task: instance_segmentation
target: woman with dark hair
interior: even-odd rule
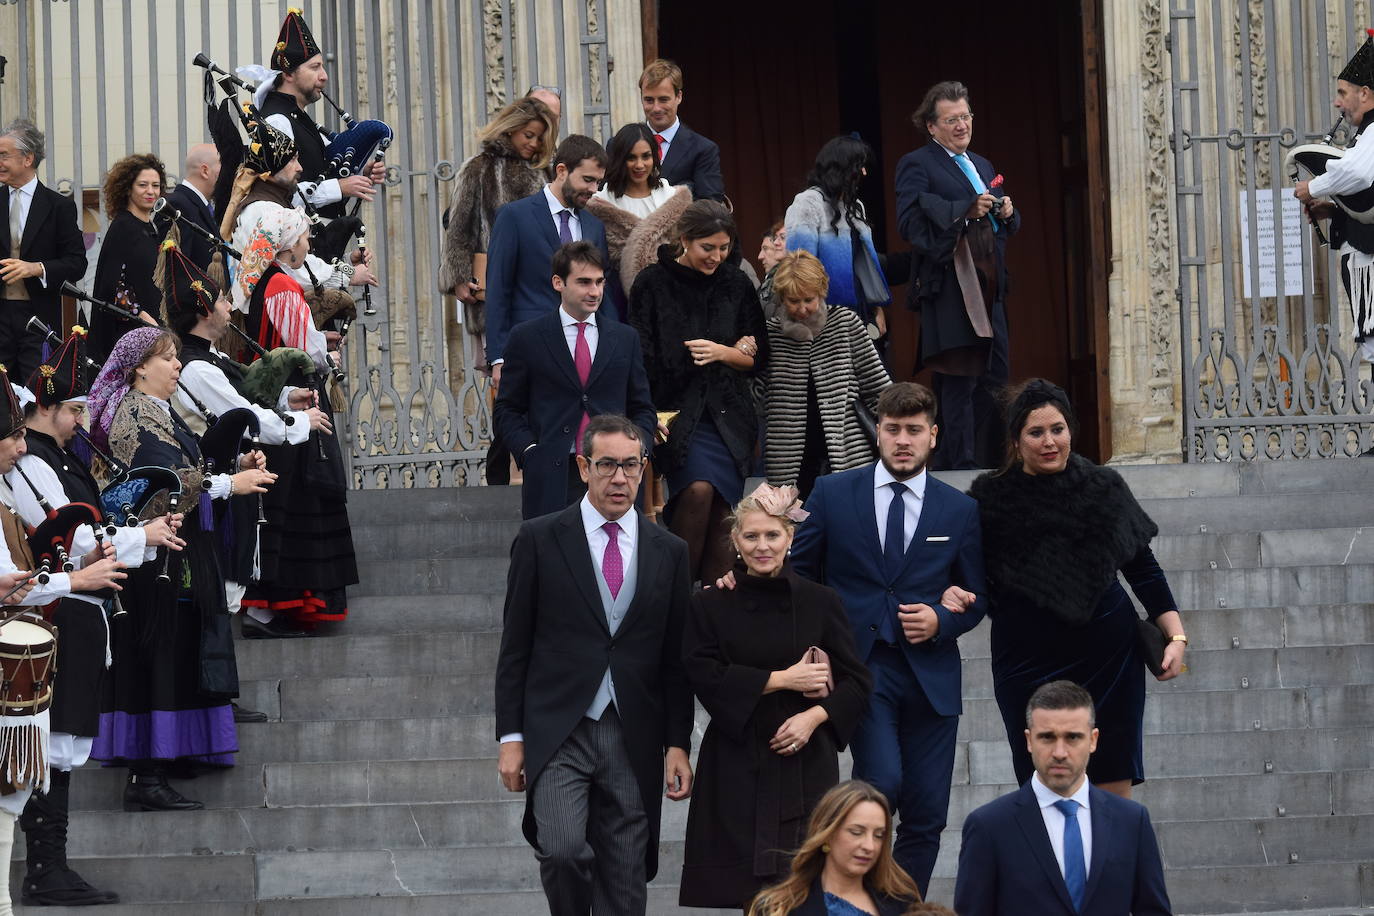
[[[703,199],[688,207],[675,230],[678,244],[659,247],[659,260],[639,273],[629,296],[629,322],[639,333],[653,401],[658,410],[674,413],[666,442],[654,448],[654,462],[667,477],[669,500],[665,510],[671,530],[688,542],[693,578],[712,582],[731,567],[728,538],[730,506],[740,499],[757,440],[758,424],[749,377],[766,367],[768,348],[766,327],[754,288],[741,271],[725,262],[736,226],[728,211],[719,203]]]
[[[821,798],[811,816],[807,836],[791,861],[790,872],[784,880],[759,892],[746,912],[753,916],[905,916],[921,899],[916,885],[892,857],[892,816],[886,797],[873,786],[857,779],[837,784]]]
[[[1051,680],[1068,679],[1086,688],[1093,698],[1100,737],[1087,769],[1090,780],[1100,788],[1129,798],[1131,786],[1143,781],[1144,665],[1158,665],[1157,680],[1166,681],[1181,673],[1187,638],[1170,588],[1149,546],[1158,529],[1116,471],[1096,465],[1071,451],[1078,423],[1065,391],[1042,379],[1033,379],[1013,390],[1008,413],[1009,452],[1003,469],[978,476],[968,492],[978,501],[992,610],[992,663],[996,698],[1004,720],[1018,784],[1029,779],[1034,769],[1024,736],[1026,704],[1033,690]],[[1151,625],[1143,624],[1116,576],[1122,573],[1146,611]],[[952,607],[965,596],[946,594],[943,604]]]
[[[440,292],[455,296],[464,304],[465,330],[478,338],[477,353],[483,352],[486,252],[496,211],[505,204],[538,192],[547,180],[544,170],[554,155],[557,133],[557,118],[543,102],[526,96],[502,108],[478,134],[481,151],[460,166],[446,218],[439,278]]]
[[[881,268],[862,201],[858,197],[859,187],[872,160],[872,151],[864,141],[854,136],[840,136],[829,141],[821,148],[807,182],[809,186],[794,198],[785,215],[786,246],[789,251],[807,250],[819,258],[830,279],[827,303],[854,309],[876,339],[886,334],[885,306],[891,301],[891,294]]]
[[[119,338],[128,331],[146,324],[157,324],[155,317],[161,310],[161,294],[154,276],[160,243],[172,225],[166,221],[160,228],[153,218],[153,208],[166,189],[165,167],[159,158],[151,154],[135,154],[117,161],[108,172],[103,190],[104,209],[110,221],[103,236],[93,284],[92,295],[107,302],[113,302],[129,310],[132,317],[124,319],[93,306],[89,319],[88,353],[98,364],[104,361]]]
[[[687,828],[680,896],[681,906],[741,907],[764,885],[781,879],[787,870],[787,854],[801,843],[810,810],[839,779],[838,753],[848,743],[863,714],[872,677],[858,657],[844,607],[833,590],[795,575],[785,564],[796,524],[806,518],[794,487],[772,488],[764,483],[735,507],[731,539],[740,558],[735,564],[733,589],[709,588],[695,594],[683,634],[683,656],[689,683],[712,718],[701,745]]]
[[[176,337],[170,331],[144,326],[121,336],[91,388],[89,399],[93,439],[127,467],[170,467],[180,476],[185,522],[179,530],[186,548],[167,556],[164,565],[154,562],[130,570],[121,603],[127,613],[111,622],[112,665],[109,678],[113,689],[102,705],[98,734],[91,756],[110,766],[127,766],[130,773],[123,800],[124,810],[189,810],[203,807],[168,785],[167,776],[203,765],[228,767],[238,748],[231,701],[238,693],[238,677],[210,501],[244,493],[263,493],[276,477],[259,466],[257,453],[244,456],[238,473],[208,475],[202,470],[199,442],[170,407],[181,368]]]
[[[622,126],[607,147],[608,164],[604,187],[593,196],[587,208],[605,224],[612,265],[620,280],[619,288],[610,291],[620,313],[624,314],[624,296],[628,294],[638,273],[656,259],[658,247],[671,241],[676,224],[692,201],[691,190],[685,186],[674,188],[661,178],[661,163],[652,131],[641,121]]]

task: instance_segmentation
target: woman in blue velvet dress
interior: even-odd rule
[[[1169,680],[1181,672],[1187,640],[1172,592],[1148,544],[1159,530],[1140,506],[1119,474],[1071,453],[1076,418],[1064,390],[1036,378],[1022,386],[1008,409],[1009,459],[1004,469],[977,477],[969,492],[979,503],[991,602],[993,671],[996,696],[1006,728],[1018,782],[1023,784],[1034,772],[1024,736],[1026,702],[1035,688],[1051,680],[1068,679],[1086,688],[1093,696],[1100,741],[1087,769],[1090,780],[1099,787],[1129,797],[1131,786],[1143,781],[1144,664],[1140,620],[1116,573],[1121,572],[1165,641],[1158,680]]]

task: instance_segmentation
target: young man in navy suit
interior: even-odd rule
[[[929,132],[930,142],[899,160],[895,181],[899,226],[903,238],[912,245],[911,305],[922,315],[918,367],[933,369],[933,385],[942,407],[943,444],[936,458],[937,469],[995,467],[1001,461],[1002,425],[996,394],[1009,378],[1005,250],[1007,239],[1019,229],[1020,215],[996,181],[996,171],[987,159],[969,150],[974,122],[966,86],[950,80],[931,87],[912,119]]]
[[[937,437],[935,397],[927,387],[901,382],[886,389],[876,405],[881,462],[820,478],[805,505],[811,516],[799,526],[792,549],[792,565],[799,574],[834,587],[845,604],[860,657],[865,659],[875,681],[869,707],[851,744],[855,776],[880,788],[901,816],[893,856],[926,893],[946,821],[962,695],[958,637],[978,624],[985,612],[984,568],[977,510],[973,499],[926,474],[926,463]],[[954,584],[977,596],[964,612],[942,606],[941,597]]]
[[[724,202],[725,198],[718,145],[692,130],[678,119],[678,109],[682,100],[683,78],[681,69],[672,61],[657,58],[646,66],[639,80],[641,100],[647,123],[653,132],[659,148],[662,178],[672,186],[685,185],[691,188],[694,199],[710,199]]]
[[[960,916],[1017,916],[1028,913],[1050,916],[1167,916],[1171,912],[1156,838],[1145,807],[1089,785],[1085,770],[1098,738],[1091,695],[1073,682],[1061,680],[1041,685],[1028,700],[1026,738],[1036,771],[1023,787],[970,813],[964,824],[954,905]]]
[[[652,441],[657,424],[637,333],[630,325],[600,318],[600,308],[604,300],[605,262],[598,248],[585,240],[561,246],[552,258],[552,285],[562,298],[559,309],[516,326],[506,345],[505,371],[494,413],[495,432],[511,451],[525,475],[522,491],[522,517],[528,519],[566,508],[587,492],[576,460],[582,432],[592,415],[611,414],[625,415],[641,429],[645,441]]]
[[[584,209],[604,178],[607,160],[605,150],[591,138],[572,134],[559,145],[554,156],[554,178],[540,192],[502,206],[497,212],[488,247],[486,318],[487,322],[487,356],[492,368],[493,382],[499,389],[506,342],[513,326],[556,310],[561,302],[558,292],[550,285],[550,265],[554,251],[565,243],[585,240],[595,245],[609,262],[604,226],[596,216]]]

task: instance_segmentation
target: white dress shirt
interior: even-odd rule
[[[559,315],[569,352],[575,363],[576,355],[577,327],[578,321],[560,306]],[[599,332],[595,312],[586,319],[585,337],[589,350],[591,358],[595,360],[599,338]]]
[[[29,211],[39,182],[36,175],[20,188],[10,188],[9,206],[12,213],[18,207],[21,238],[11,240],[17,248],[22,240],[22,234],[26,230]],[[46,269],[40,260],[40,274],[38,278],[42,286],[46,287]],[[0,257],[9,257],[10,252],[2,252]]]
[[[213,206],[211,202],[199,189],[195,184],[188,180],[184,180],[179,184],[184,184],[194,195],[200,199],[205,206],[213,212]]]
[[[909,547],[920,519],[927,482],[927,472],[923,469],[919,474],[902,482],[908,489],[902,496],[905,513],[903,553]],[[874,480],[874,504],[880,544],[885,551],[887,517],[894,494],[891,484],[898,481],[880,461],[875,467]]]
[[[579,241],[583,239],[579,211],[566,205],[555,196],[549,185],[545,185],[543,192],[549,207],[554,224],[555,233],[561,235],[561,222],[560,213],[566,210],[570,215],[569,224],[570,232],[573,241]]]
[[[666,160],[672,143],[681,126],[680,119],[677,119],[667,128],[661,131],[655,130],[652,125],[648,125],[651,131],[657,136],[663,137],[663,141],[660,145],[660,161]]]
[[[604,527],[608,521],[591,503],[588,495],[584,495],[579,504],[590,557],[595,570],[601,569],[609,536]],[[616,538],[622,558],[622,568],[628,569],[633,558],[638,536],[638,518],[637,513],[633,508],[616,520],[620,527]],[[524,740],[523,733],[518,732],[500,736],[499,744]]]
[[[1369,188],[1374,182],[1374,140],[1365,141],[1368,130],[1355,138],[1352,144],[1347,147],[1344,156],[1330,161],[1324,174],[1310,180],[1309,191],[1313,197],[1326,197],[1355,193]],[[1374,117],[1374,113],[1365,113],[1370,117]]]
[[[1052,790],[1042,782],[1038,772],[1032,775],[1031,786],[1038,802],[1051,846],[1062,877],[1065,868],[1063,833],[1066,819],[1063,813],[1054,804],[1065,798]],[[1092,828],[1090,812],[1090,785],[1086,777],[1077,791],[1070,798],[1078,803],[1080,807],[1076,815],[1083,846],[1085,877],[1090,875],[1092,858]]]

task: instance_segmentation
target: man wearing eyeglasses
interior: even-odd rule
[[[605,295],[605,260],[598,246],[584,240],[558,247],[552,258],[551,283],[561,300],[559,309],[519,324],[512,331],[506,345],[504,371],[493,419],[499,441],[506,443],[524,474],[522,489],[522,517],[528,519],[558,511],[577,501],[588,490],[575,457],[581,453],[581,434],[594,415],[620,413],[632,419],[644,434],[644,441],[652,441],[656,423],[638,333],[630,326],[614,320],[602,321],[599,311]]]
[[[964,469],[999,466],[1003,442],[997,392],[1009,379],[1008,338],[1005,299],[1007,284],[1005,242],[1020,227],[1020,215],[1002,187],[992,163],[969,150],[974,122],[967,89],[961,82],[947,81],[931,86],[913,117],[916,126],[927,131],[932,141],[900,159],[895,182],[900,233],[913,246],[912,273],[908,305],[921,316],[917,369],[933,369],[933,387],[941,406],[941,443],[931,462],[938,469]]]
[[[577,461],[588,492],[575,506],[524,522],[512,548],[495,685],[496,733],[499,740],[498,774],[507,791],[527,793],[522,832],[535,850],[550,913],[554,916],[644,916],[647,904],[646,882],[656,875],[661,799],[685,800],[693,788],[689,757],[694,705],[681,659],[681,640],[690,591],[686,543],[645,518],[634,506],[647,452],[645,431],[624,416],[600,415],[587,423]]]

